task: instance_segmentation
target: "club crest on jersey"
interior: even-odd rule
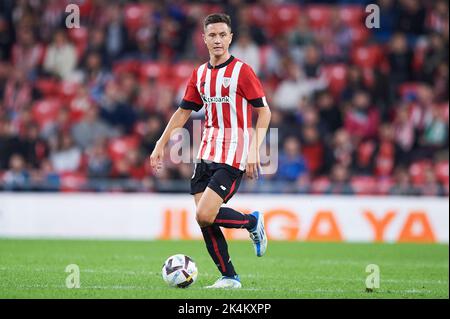
[[[223,80],[223,85],[226,89],[230,84],[231,82],[231,78],[227,77],[224,77]]]

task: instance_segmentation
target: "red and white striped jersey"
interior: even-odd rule
[[[197,158],[230,165],[243,171],[246,165],[252,130],[252,107],[263,107],[267,105],[261,83],[250,66],[231,56],[226,62],[214,67],[208,62],[194,70],[188,83],[184,97],[180,107],[186,109],[198,111],[205,106],[205,124]]]

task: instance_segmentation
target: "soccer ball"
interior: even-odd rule
[[[193,284],[196,280],[198,272],[195,262],[188,256],[181,254],[177,254],[168,258],[163,265],[162,270],[162,276],[164,281],[171,287],[186,288]]]

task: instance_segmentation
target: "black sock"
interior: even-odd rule
[[[241,213],[231,208],[227,207],[221,207],[218,213],[214,222],[214,225],[221,226],[227,228],[242,228],[251,229],[256,226],[257,220],[253,215]]]
[[[228,248],[227,243],[221,230],[219,226],[215,225],[209,225],[211,226],[201,227],[201,229],[206,245],[208,251],[214,262],[223,276],[232,277],[236,275],[236,273],[233,265],[231,262],[228,252]]]

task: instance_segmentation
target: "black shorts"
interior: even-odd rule
[[[191,180],[191,193],[192,195],[203,192],[208,186],[213,190],[223,199],[224,203],[227,203],[231,197],[235,194],[238,188],[244,172],[227,164],[218,163],[201,160],[202,161],[196,164],[194,174]]]

